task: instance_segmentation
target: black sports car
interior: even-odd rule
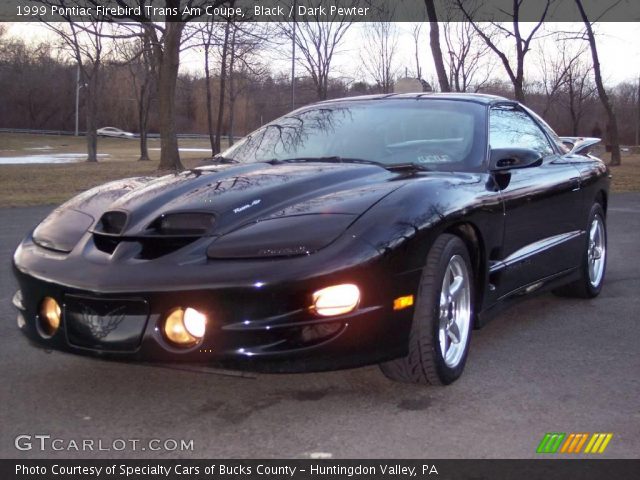
[[[215,366],[266,371],[305,371],[342,368],[377,363],[391,379],[446,385],[462,375],[473,329],[482,326],[494,311],[525,294],[545,289],[585,297],[596,297],[602,286],[606,263],[606,214],[610,176],[604,163],[587,152],[599,139],[559,138],[545,122],[521,104],[495,96],[462,94],[395,94],[332,100],[301,108],[258,129],[201,168],[156,178],[137,178],[113,182],[86,192],[62,205],[24,238],[14,255],[14,268],[20,287],[13,301],[19,311],[18,326],[31,341],[44,348],[135,361],[204,363]]]

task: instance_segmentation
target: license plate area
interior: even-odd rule
[[[149,307],[146,300],[137,298],[100,298],[77,295],[66,295],[64,305],[64,323],[69,344],[83,348],[109,351],[128,352],[135,351],[140,345],[149,315]]]

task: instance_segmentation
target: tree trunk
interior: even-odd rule
[[[523,75],[519,75],[513,82],[514,86],[514,91],[515,99],[522,104],[526,105],[525,93],[523,85],[524,81],[523,79]]]
[[[433,0],[425,0],[425,4],[430,25],[430,45],[432,54],[434,61],[441,92],[450,92],[451,90],[444,63],[442,53],[440,42],[440,38],[438,20],[434,2]]]
[[[236,38],[237,30],[234,25],[234,30],[232,35],[229,68],[229,107],[228,136],[228,142],[230,146],[234,143],[233,139],[234,133],[235,108],[236,94],[234,74]]]
[[[178,22],[167,22],[163,48],[157,63],[159,71],[158,80],[158,93],[161,141],[161,155],[159,170],[180,170],[184,168],[180,160],[175,120],[175,112],[176,90],[180,58],[181,35],[185,24]]]
[[[139,161],[149,161],[150,159],[148,151],[148,125],[149,103],[149,86],[146,80],[141,89],[141,96],[139,106],[139,120],[140,142],[140,156]]]
[[[210,46],[208,43],[205,47],[205,70],[206,92],[207,114],[207,121],[209,138],[212,154],[215,152],[216,148],[215,136],[213,119],[212,90],[210,68]]]
[[[582,0],[575,0],[582,19],[587,31],[588,39],[592,55],[594,76],[599,97],[608,117],[609,127],[609,141],[611,145],[611,166],[617,166],[621,165],[621,156],[617,120],[611,103],[604,87],[602,77],[596,42],[592,27],[582,4]]]
[[[95,65],[90,76],[87,80],[88,84],[86,88],[87,89],[86,102],[86,125],[87,157],[87,162],[97,162],[97,98],[96,98],[98,90],[97,80],[99,73],[99,67]]]
[[[636,124],[636,128],[635,143],[636,145],[640,145],[640,77],[638,80],[637,105],[636,108],[637,108],[636,115],[637,113]]]
[[[213,153],[216,154],[220,153],[221,149],[222,126],[224,118],[224,106],[226,85],[227,67],[227,57],[229,37],[230,23],[228,20],[225,27],[225,30],[221,65],[220,80],[219,105],[218,112],[218,118],[216,128],[215,148]]]
[[[151,49],[151,39],[147,31],[145,32],[143,42],[144,41],[141,67],[143,75],[143,80],[141,85],[138,105],[140,141],[140,156],[139,161],[150,161],[148,146],[148,126],[152,95],[152,90],[154,86],[155,68],[153,53]]]

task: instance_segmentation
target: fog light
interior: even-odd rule
[[[347,313],[352,311],[358,306],[360,299],[360,292],[358,286],[351,284],[343,284],[325,288],[318,291],[313,294],[313,308],[318,315],[325,316],[333,316]]]
[[[170,312],[165,321],[163,330],[166,338],[173,343],[177,345],[186,347],[195,345],[201,340],[205,333],[207,316],[192,308],[182,309],[184,308],[176,308]]]
[[[57,331],[60,325],[61,317],[61,309],[56,300],[50,297],[45,297],[41,303],[38,320],[41,334],[44,336],[49,337],[53,336]]]

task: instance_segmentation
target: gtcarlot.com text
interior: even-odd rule
[[[86,452],[96,451],[100,452],[119,451],[167,451],[171,452],[182,451],[194,451],[194,440],[176,439],[159,439],[155,438],[146,440],[127,438],[118,438],[109,440],[84,438],[80,439],[69,439],[59,438],[46,434],[21,434],[16,437],[14,443],[16,449],[20,451],[54,451],[67,452],[71,451]]]

